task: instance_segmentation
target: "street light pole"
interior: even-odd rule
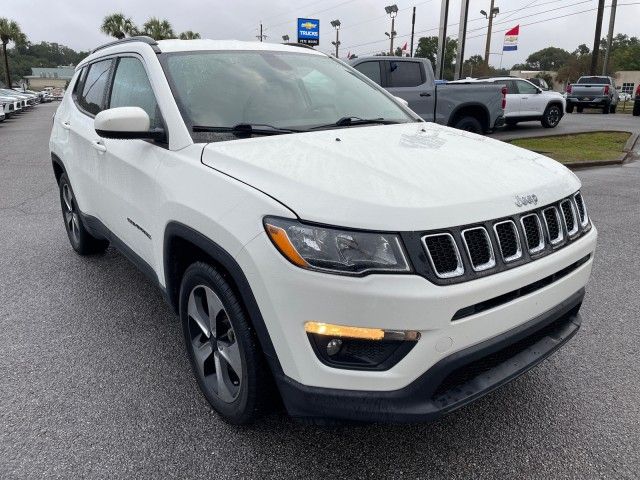
[[[411,36],[410,49],[410,55],[408,56],[413,57],[414,55],[414,42],[415,26],[416,8],[415,6],[413,7],[412,24]]]
[[[489,58],[491,42],[493,18],[498,15],[499,11],[499,7],[494,7],[494,1],[496,0],[491,0],[490,8],[488,14],[483,10],[479,11],[488,19],[488,27],[486,43],[485,50],[485,56],[484,60],[487,67],[489,66]]]
[[[335,57],[339,59],[339,47],[340,43],[339,38],[339,30],[341,25],[340,21],[336,19],[330,22],[331,26],[335,27],[336,33],[336,40],[331,43],[335,46]]]
[[[385,32],[387,36],[389,36],[390,40],[390,44],[389,55],[393,55],[394,51],[393,50],[393,43],[396,33],[394,29],[395,23],[395,18],[398,12],[398,8],[396,4],[385,7],[385,12],[390,15],[391,19],[391,32],[389,33]]]

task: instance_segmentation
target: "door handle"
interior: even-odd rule
[[[64,128],[68,130],[72,127],[71,126],[70,122],[66,121],[65,120],[62,124],[63,128]]]
[[[427,92],[422,92],[418,95],[421,97],[431,97],[432,95],[431,93]]]
[[[99,152],[103,153],[106,152],[107,149],[105,145],[99,140],[95,140],[91,142],[91,143],[94,149],[95,149]]]

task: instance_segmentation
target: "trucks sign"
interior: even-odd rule
[[[319,20],[317,19],[298,18],[297,24],[298,38],[298,43],[302,44],[311,45],[319,45]]]

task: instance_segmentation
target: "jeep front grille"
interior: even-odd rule
[[[570,244],[588,232],[591,227],[584,202],[580,192],[554,203],[545,205],[510,217],[486,221],[475,224],[448,228],[437,232],[407,233],[404,239],[406,244],[410,246],[418,237],[422,244],[420,251],[413,250],[412,259],[417,272],[437,284],[444,285],[453,284],[496,273],[536,260]]]

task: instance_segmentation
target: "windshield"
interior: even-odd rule
[[[264,51],[221,51],[217,52],[184,52],[167,55],[163,64],[187,127],[213,127],[232,128],[240,124],[275,127],[279,129],[304,130],[325,125],[332,125],[346,117],[402,122],[417,121],[371,83],[354,70],[326,56],[301,53]],[[212,141],[230,138],[230,134],[222,135],[199,131],[191,133],[196,141]],[[340,126],[347,127],[356,123],[343,122]]]
[[[578,81],[579,84],[606,84],[606,85],[610,84],[610,79],[607,77],[581,77]]]

